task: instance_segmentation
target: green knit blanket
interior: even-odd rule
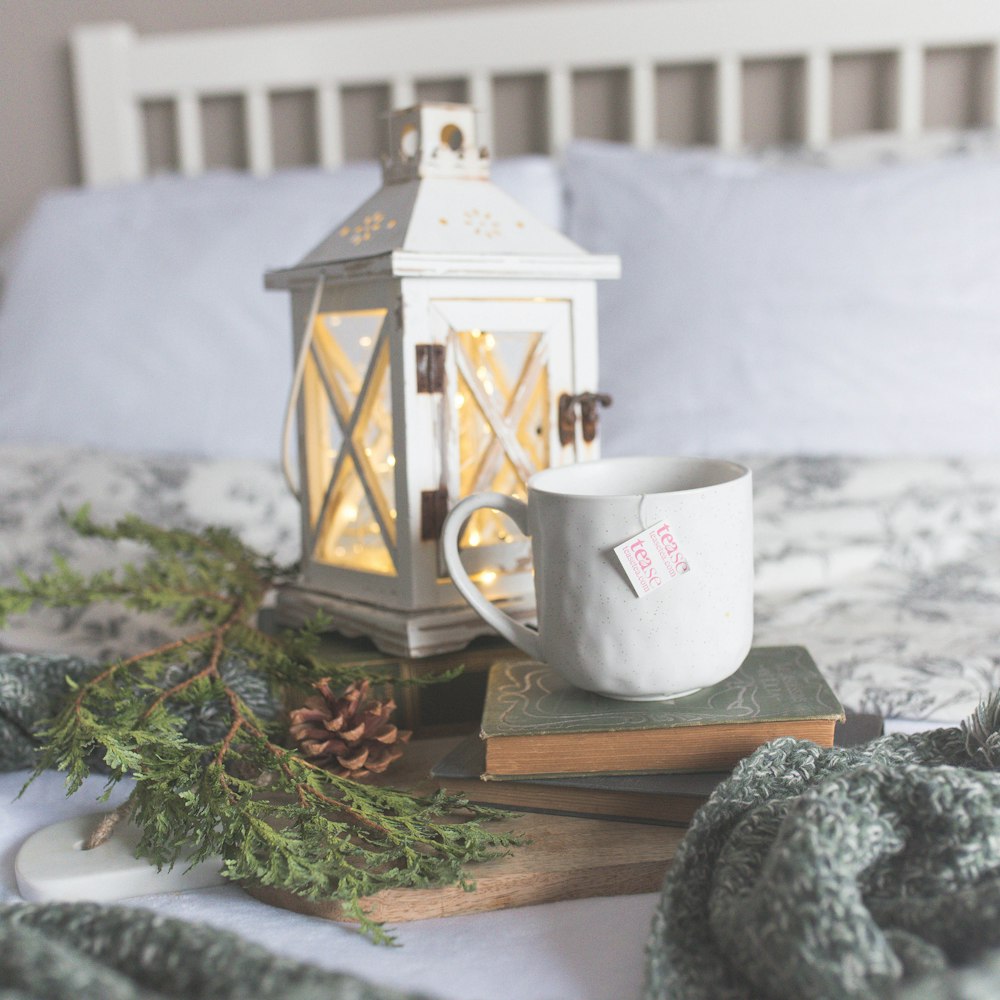
[[[897,998],[901,1000],[994,1000],[1000,993],[1000,942],[1000,774],[1000,694],[962,728],[884,737],[860,748],[824,749],[793,739],[775,740],[744,761],[697,814],[666,880],[648,946],[646,999]],[[77,904],[0,906],[0,999],[99,997],[120,1000],[221,998],[273,1000],[418,1000],[418,994],[402,994],[278,957],[227,933],[127,908]],[[64,676],[84,677],[92,666],[81,660],[0,655],[0,770],[31,766],[40,721],[53,714],[65,692]]]
[[[647,998],[676,997],[685,1000],[741,1000],[790,997],[841,1000],[877,1000],[912,986],[906,997],[1000,997],[1000,965],[985,956],[1000,943],[1000,776],[993,770],[1000,761],[1000,697],[996,696],[961,728],[883,737],[861,747],[825,749],[785,737],[762,747],[740,765],[697,814],[668,874],[648,945]],[[980,968],[956,977],[948,970],[986,959]],[[976,993],[977,984],[990,984],[987,993]]]

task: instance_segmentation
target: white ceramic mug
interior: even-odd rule
[[[735,462],[696,458],[632,457],[600,460],[544,470],[528,480],[528,503],[495,492],[466,497],[449,514],[442,533],[443,554],[455,586],[486,622],[533,658],[546,662],[573,685],[610,697],[631,700],[660,700],[684,695],[722,680],[738,668],[750,649],[753,626],[753,540],[751,472]],[[532,540],[538,631],[512,620],[480,594],[460,561],[458,544],[462,529],[475,510],[486,507],[505,512]],[[651,568],[652,543],[645,533],[629,546],[628,560],[636,577],[658,573],[655,590],[640,581],[633,585],[615,547],[657,526],[658,551],[671,569]]]

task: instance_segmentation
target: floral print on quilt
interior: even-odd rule
[[[750,457],[755,482],[756,644],[805,644],[847,707],[905,719],[959,720],[968,714],[989,691],[1000,686],[1000,459],[895,459],[830,457]],[[194,528],[210,524],[228,525],[254,546],[289,562],[298,557],[298,508],[275,465],[251,461],[128,456],[91,450],[0,445],[0,583],[14,584],[18,569],[34,574],[47,569],[55,552],[84,572],[141,557],[141,550],[75,537],[59,513],[89,503],[95,518],[108,521],[131,512],[156,523]],[[64,612],[40,611],[12,620],[0,635],[0,646],[15,650],[64,652],[100,658],[128,654],[172,635],[170,623],[151,615],[139,616],[111,605]]]

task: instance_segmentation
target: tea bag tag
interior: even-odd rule
[[[658,589],[665,583],[689,572],[690,566],[681,549],[671,526],[667,521],[661,520],[645,528],[640,532],[615,547],[614,551],[622,565],[637,596],[641,598]]]

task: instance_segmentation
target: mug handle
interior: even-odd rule
[[[464,498],[450,511],[443,525],[441,540],[445,563],[455,586],[475,611],[504,638],[536,660],[543,660],[540,636],[537,632],[516,621],[485,598],[470,578],[459,558],[459,539],[467,521],[476,510],[483,508],[495,509],[508,515],[523,533],[528,534],[527,504],[517,499],[497,492],[484,492]]]

